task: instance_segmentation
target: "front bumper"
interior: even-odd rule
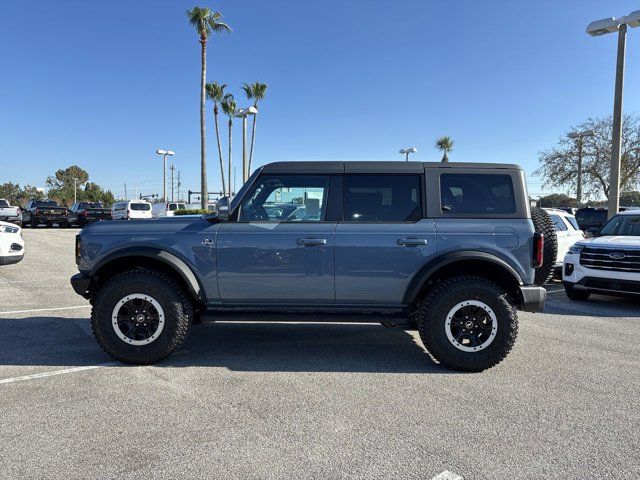
[[[91,281],[91,277],[82,273],[77,273],[71,277],[70,282],[75,292],[85,298],[89,300],[90,296],[88,291]]]
[[[600,294],[618,296],[640,296],[640,282],[631,280],[623,280],[616,278],[594,277],[585,276],[579,281],[575,283],[564,279],[563,284],[566,289],[572,289],[576,291],[582,291]]]
[[[543,287],[535,286],[520,286],[521,301],[520,308],[521,310],[529,312],[542,312],[544,309],[547,292]]]
[[[22,253],[16,255],[12,255],[0,256],[0,265],[7,265],[14,264],[18,263],[23,260],[24,256],[24,252],[20,252]]]

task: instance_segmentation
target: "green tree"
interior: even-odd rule
[[[540,198],[538,206],[547,208],[562,207],[578,207],[577,199],[564,194],[555,194],[555,193]]]
[[[227,195],[226,191],[225,180],[224,164],[221,141],[219,130],[218,116],[219,114],[219,105],[225,96],[224,91],[226,87],[226,83],[221,85],[216,82],[206,84],[206,93],[208,98],[213,101],[214,105],[213,109],[218,150],[221,174],[223,196]]]
[[[620,205],[625,206],[631,206],[640,207],[640,191],[628,191],[626,192],[621,192],[620,197]]]
[[[243,88],[248,100],[254,99],[254,106],[257,111],[258,102],[264,99],[268,85],[265,83],[255,82],[251,84],[244,84]],[[249,175],[251,172],[251,168],[254,149],[256,127],[257,121],[257,113],[253,115],[251,139],[250,154],[249,153],[248,169]]]
[[[450,137],[446,136],[442,136],[437,139],[435,143],[436,148],[443,152],[442,162],[447,162],[449,161],[448,157],[448,153],[452,151],[454,147],[454,141]]]
[[[231,180],[232,166],[232,135],[233,119],[237,111],[237,106],[232,94],[226,94],[221,103],[222,110],[228,117],[228,172],[227,170],[228,177],[229,193],[233,192]]]
[[[73,201],[74,195],[74,188],[80,187],[88,182],[89,176],[87,171],[75,165],[62,169],[58,169],[53,176],[49,176],[46,181],[46,184],[49,189],[48,194],[50,198],[55,199],[63,203],[68,203]]]
[[[594,136],[583,137],[582,160],[582,189],[586,197],[596,199],[603,195],[608,198],[609,194],[609,178],[612,138],[612,117],[591,118],[579,125],[571,127],[569,131],[578,131],[593,130]],[[534,174],[543,177],[545,185],[573,192],[577,190],[578,154],[578,143],[563,134],[552,148],[539,153],[540,168]],[[636,115],[626,115],[623,119],[621,153],[621,164],[620,187],[621,192],[635,190],[639,184],[640,162],[640,118]]]
[[[196,30],[199,36],[201,45],[201,61],[200,106],[201,163],[201,206],[204,210],[208,204],[206,169],[206,137],[205,116],[206,90],[206,50],[208,39],[212,33],[230,32],[231,28],[225,23],[221,21],[222,16],[220,12],[214,12],[208,8],[204,8],[196,6],[186,12],[189,22]]]

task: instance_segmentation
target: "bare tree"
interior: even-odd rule
[[[572,127],[570,131],[594,130],[595,136],[583,137],[583,152],[582,167],[583,171],[582,188],[585,195],[592,198],[604,195],[608,198],[609,192],[609,178],[612,138],[612,117],[591,118],[580,125]],[[535,174],[543,177],[545,186],[560,188],[568,192],[577,191],[578,146],[575,140],[568,138],[566,134],[559,138],[555,146],[539,153],[540,166]],[[626,115],[623,120],[620,190],[625,191],[633,190],[639,185],[640,159],[640,118],[636,115]]]

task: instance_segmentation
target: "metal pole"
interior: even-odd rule
[[[409,152],[406,152],[405,154],[406,158],[405,161],[408,162],[409,156]]]
[[[163,202],[166,202],[166,163],[167,153],[163,154]]]
[[[243,174],[242,172],[243,183],[247,181],[248,177],[248,171],[247,154],[246,150],[247,136],[246,132],[247,128],[247,114],[242,117],[243,127],[242,126],[243,137],[243,163],[242,168]],[[235,189],[235,177],[234,179],[234,191]]]
[[[74,178],[74,203],[78,202],[77,201],[77,180],[78,179]]]
[[[612,155],[611,160],[609,188],[608,209],[608,218],[611,218],[618,213],[619,205],[620,172],[621,156],[622,118],[624,75],[625,59],[626,37],[627,27],[626,23],[622,23],[619,27],[615,88],[614,100],[613,121]]]
[[[578,138],[578,157],[577,186],[577,190],[576,194],[578,207],[583,203],[581,202],[582,196],[582,167],[583,145],[583,137],[581,134]]]
[[[170,168],[171,172],[171,202],[174,202],[174,168],[173,162]]]

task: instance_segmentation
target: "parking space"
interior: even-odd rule
[[[168,360],[151,367],[127,367],[112,362],[100,349],[91,334],[88,303],[72,291],[68,278],[76,271],[73,256],[74,230],[25,229],[26,257],[21,263],[0,269],[0,478],[321,478],[432,478],[445,471],[468,479],[557,478],[636,478],[640,475],[638,423],[640,349],[632,333],[640,328],[640,302],[596,296],[582,303],[567,300],[560,284],[551,284],[547,311],[543,314],[520,313],[520,333],[514,351],[497,367],[479,374],[460,374],[441,368],[428,357],[415,333],[376,325],[258,324],[209,323],[195,326],[185,346]]]

